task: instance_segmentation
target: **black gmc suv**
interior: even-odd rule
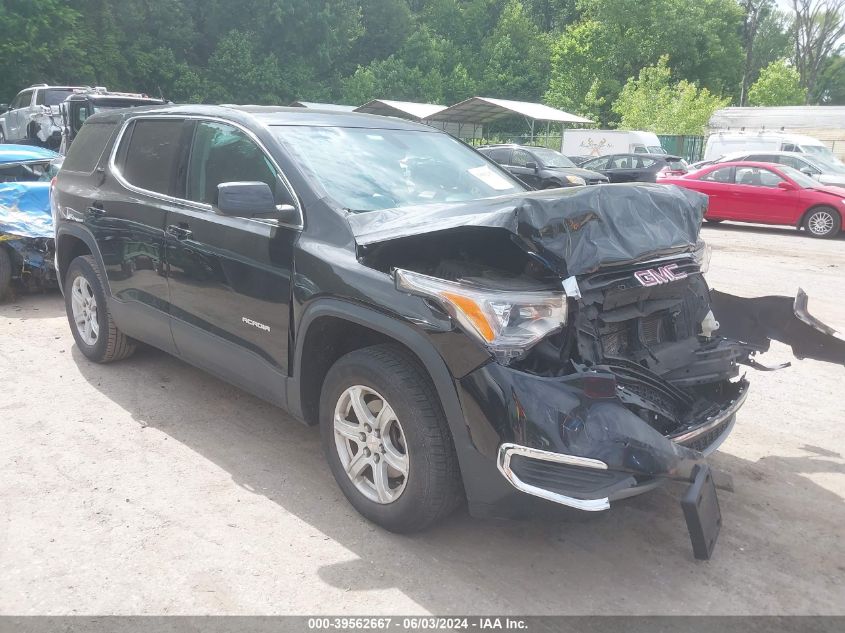
[[[697,237],[707,200],[700,194],[662,185],[626,185],[537,192],[528,190],[495,163],[445,133],[414,123],[369,115],[269,107],[167,106],[100,113],[86,120],[54,184],[52,203],[56,222],[57,265],[73,336],[82,354],[100,363],[129,357],[139,341],[156,346],[284,408],[307,424],[320,424],[328,464],[346,497],[363,515],[392,531],[420,530],[448,513],[466,497],[474,515],[512,511],[537,498],[592,512],[672,478],[693,481],[686,507],[694,541],[708,553],[720,521],[713,483],[703,461],[729,434],[749,385],[737,369],[781,330],[747,322],[759,306],[710,291],[702,275],[708,257]],[[823,356],[832,349],[827,340],[796,343],[804,356]],[[801,305],[795,322],[824,337]]]

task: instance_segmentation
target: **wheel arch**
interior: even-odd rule
[[[816,203],[806,209],[800,217],[796,227],[799,229],[803,227],[806,220],[811,213],[816,210],[822,208],[827,208],[832,210],[840,216],[840,226],[845,228],[845,214],[832,204],[822,203]]]
[[[65,275],[69,265],[76,257],[84,255],[92,255],[97,263],[105,288],[106,293],[110,298],[111,294],[108,278],[105,272],[105,267],[94,237],[87,231],[80,227],[74,225],[68,226],[59,226],[56,238],[56,255],[57,277],[62,292],[64,292]]]

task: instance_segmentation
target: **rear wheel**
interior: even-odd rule
[[[379,345],[350,352],[337,361],[326,376],[320,401],[320,419],[323,447],[333,474],[343,493],[360,514],[388,530],[401,533],[421,530],[449,514],[461,500],[462,492],[457,461],[450,432],[435,391],[427,375],[416,360],[400,348],[390,345]]]
[[[821,238],[829,238],[838,234],[841,228],[841,217],[836,209],[829,207],[817,207],[810,211],[805,218],[804,223],[804,227],[812,237]]]
[[[100,363],[110,362],[126,358],[134,352],[136,344],[115,326],[107,305],[104,287],[93,257],[88,255],[75,258],[68,267],[65,282],[65,295],[66,311],[73,336],[82,353],[91,360]]]
[[[11,287],[12,267],[11,260],[8,249],[0,244],[0,301],[4,301],[11,293]]]

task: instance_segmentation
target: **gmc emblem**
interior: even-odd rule
[[[686,272],[677,271],[678,264],[671,264],[652,269],[648,269],[635,272],[634,275],[640,284],[647,287],[659,285],[686,278],[688,276]]]

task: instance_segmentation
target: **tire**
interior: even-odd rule
[[[841,229],[842,219],[838,211],[831,207],[823,206],[821,207],[816,207],[807,212],[803,222],[803,226],[809,235],[816,238],[830,238],[836,236]]]
[[[12,266],[11,260],[8,249],[0,244],[0,302],[6,300],[11,294],[11,288]]]
[[[115,325],[107,305],[104,286],[93,256],[88,255],[75,258],[68,267],[65,280],[65,296],[66,310],[71,331],[80,350],[88,359],[101,364],[128,358],[135,350],[137,344],[120,331]],[[77,322],[78,318],[86,324],[81,326]]]
[[[343,493],[356,510],[366,518],[391,532],[406,533],[422,530],[450,514],[462,501],[463,493],[459,469],[452,438],[436,392],[428,376],[417,360],[399,347],[385,344],[356,350],[340,358],[329,371],[323,384],[320,403],[320,422],[323,447],[332,472]],[[357,391],[367,399],[369,419],[376,427],[380,421],[385,433],[379,438],[362,426],[349,399]],[[375,487],[375,468],[385,469],[388,493],[383,497]],[[360,452],[359,463],[370,462],[361,469],[355,483],[347,472],[345,463],[352,467]],[[345,422],[345,436],[335,431],[335,410]],[[394,463],[407,464],[407,473],[402,479]],[[380,416],[387,402],[395,416]],[[359,432],[358,439],[351,439],[348,434],[351,427],[353,436]],[[350,449],[356,446],[358,451],[353,456]]]
[[[712,224],[718,224],[724,221],[721,219],[711,219],[705,218],[705,222]]]

